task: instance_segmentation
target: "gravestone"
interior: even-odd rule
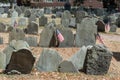
[[[28,24],[27,29],[27,33],[30,34],[38,34],[38,24],[36,22],[32,21],[32,22]]]
[[[98,7],[95,11],[95,14],[98,16],[103,16],[105,12],[104,9],[99,9]]]
[[[36,17],[35,14],[32,14],[29,19],[28,21],[30,24],[33,20],[35,22],[36,21]]]
[[[6,25],[4,23],[0,22],[0,32],[5,32],[6,30]]]
[[[110,32],[116,32],[117,28],[117,26],[113,24],[113,25],[110,26]]]
[[[12,14],[11,21],[11,26],[14,26],[15,21],[17,21],[18,17],[18,13],[14,10]]]
[[[75,18],[76,16],[76,23],[81,23],[82,19],[86,17],[87,16],[88,16],[87,12],[83,11],[76,11]]]
[[[25,37],[25,41],[30,45],[28,46],[36,47],[37,45],[37,37],[33,37],[31,36],[29,37]]]
[[[74,45],[74,36],[71,30],[72,29],[61,27],[60,24],[57,28],[63,36],[64,37],[64,41],[59,43],[59,46],[57,47],[73,47]]]
[[[8,13],[9,11],[9,7],[5,7],[4,9],[4,13]]]
[[[0,16],[3,18],[7,18],[8,16],[8,14],[6,13],[4,13]]]
[[[47,14],[51,14],[52,12],[50,8],[44,8],[44,13]]]
[[[28,19],[31,15],[31,12],[28,8],[24,13],[24,17],[28,17]]]
[[[117,17],[116,16],[115,14],[111,14],[110,16],[109,14],[110,24],[115,24],[116,22]]]
[[[41,47],[50,47],[50,43],[52,39],[53,38],[55,29],[52,27],[45,27],[40,34],[40,38],[39,45]],[[54,41],[55,40],[52,41],[53,43]]]
[[[97,27],[94,23],[93,19],[91,18],[84,18],[81,23],[82,24],[77,24],[77,28],[75,40],[75,46],[78,47],[82,47],[83,45],[87,46],[90,45],[94,45],[96,42],[95,34],[97,33]]]
[[[0,52],[0,69],[5,70],[6,64],[6,55],[2,52]]]
[[[20,7],[19,6],[15,6],[15,9],[18,13],[18,15],[19,17],[22,13],[22,11]]]
[[[45,71],[49,72],[54,71],[58,71],[58,67],[61,61],[62,61],[62,57],[60,56],[58,52],[52,49],[43,49],[43,50],[40,56],[36,66],[39,71]]]
[[[37,17],[45,16],[44,15],[44,9],[40,9],[37,13]]]
[[[71,13],[70,12],[66,10],[66,11],[63,12],[61,19],[69,19],[70,21],[71,17]]]
[[[70,21],[69,27],[77,28],[76,27],[76,18],[71,18]]]
[[[70,21],[69,19],[63,19],[62,18],[61,23],[64,27],[69,27]]]
[[[58,18],[62,17],[62,12],[58,11],[56,13],[56,17]]]
[[[116,20],[116,24],[120,29],[120,15]]]
[[[100,32],[105,32],[105,24],[102,20],[98,20],[96,24],[97,26],[97,31]]]
[[[71,61],[77,70],[82,70],[84,65],[85,60],[87,51],[87,47],[83,46],[84,47],[81,47],[79,51],[74,54],[74,55],[70,57],[68,61]]]
[[[108,72],[112,57],[112,55],[113,55],[111,51],[108,51],[110,50],[103,45],[94,45],[93,47],[88,49],[87,51],[87,55],[85,61],[84,70],[86,74],[97,75],[103,75],[108,73],[106,72]]]
[[[9,34],[9,42],[15,39],[16,40],[24,40],[25,36],[25,32],[24,34],[23,30],[16,28],[14,28]]]
[[[45,27],[56,27],[56,24],[54,20],[52,20],[52,21],[45,25]]]
[[[3,44],[3,37],[0,37],[0,44]]]
[[[8,27],[7,28],[7,32],[11,32],[12,31],[14,27],[10,26],[12,25],[7,25]]]
[[[45,26],[46,25],[48,21],[47,17],[43,16],[42,15],[39,19],[39,26]]]
[[[4,12],[4,8],[0,8],[0,13],[3,14]]]
[[[58,70],[59,72],[66,73],[78,73],[78,70],[76,69],[71,61],[62,61],[59,65]]]
[[[32,52],[26,49],[20,49],[22,50],[15,51],[13,52],[9,63],[6,67],[5,71],[3,72],[6,74],[12,74],[13,72],[13,70],[15,70],[20,73],[25,74],[26,74],[30,73],[33,67],[35,60],[35,59],[32,54]]]
[[[21,26],[26,26],[27,22],[27,19],[25,18],[20,18],[18,21],[18,25]]]

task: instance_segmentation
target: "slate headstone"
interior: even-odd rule
[[[6,30],[6,25],[4,23],[0,22],[0,32],[5,32]]]
[[[116,32],[117,28],[117,26],[113,24],[114,25],[110,25],[110,32]]]
[[[3,14],[4,12],[4,8],[0,8],[0,13]]]
[[[6,64],[6,55],[2,52],[0,52],[0,69],[5,70]]]
[[[24,17],[28,17],[28,19],[31,15],[31,12],[28,8],[24,13]]]
[[[96,24],[97,26],[97,31],[100,32],[105,32],[105,24],[102,20],[98,20]]]
[[[27,24],[27,19],[25,18],[20,18],[18,21],[18,25],[21,26],[26,26]]]
[[[15,9],[18,13],[18,15],[19,17],[22,13],[22,11],[20,7],[19,6],[15,6]]]
[[[66,73],[78,73],[78,71],[75,67],[71,61],[62,61],[59,65],[58,70],[59,72]]]
[[[87,52],[87,53],[84,65],[84,70],[86,74],[95,75],[103,75],[108,73],[106,72],[108,72],[112,57],[112,55],[113,55],[111,51],[103,45],[94,45],[93,47],[88,49]]]
[[[0,37],[0,44],[3,44],[3,37]]]
[[[58,52],[52,49],[43,49],[43,50],[40,56],[36,66],[39,71],[45,71],[49,72],[54,71],[58,71],[58,67],[61,61],[62,61],[62,57],[60,56]]]
[[[47,17],[43,16],[42,15],[39,19],[39,26],[45,26],[48,22],[48,21]]]
[[[30,24],[33,20],[35,22],[36,21],[36,17],[35,14],[32,14],[29,19],[28,21]]]
[[[77,28],[76,27],[76,18],[71,18],[70,21],[69,27]]]

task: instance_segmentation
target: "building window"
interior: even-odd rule
[[[45,2],[52,3],[54,1],[52,0],[45,0]]]
[[[66,2],[66,0],[58,0],[58,2]]]

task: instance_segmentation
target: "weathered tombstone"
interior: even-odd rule
[[[83,46],[84,47],[80,48],[80,50],[75,54],[71,57],[70,58],[68,61],[71,61],[77,70],[82,70],[84,65],[85,60],[87,51],[87,47]]]
[[[0,32],[5,32],[6,28],[6,25],[4,23],[0,22]]]
[[[36,66],[39,71],[46,71],[50,72],[53,71],[57,71],[58,69],[58,67],[60,63],[62,60],[62,58],[57,51],[50,49],[43,49],[43,50],[40,56]]]
[[[9,42],[15,39],[16,40],[24,40],[25,34],[23,31],[23,30],[15,28],[9,33]]]
[[[96,15],[99,16],[103,16],[105,12],[104,9],[99,9],[98,7],[95,11]]]
[[[45,25],[45,27],[56,27],[56,24],[54,20],[52,20],[52,21]]]
[[[5,13],[0,16],[3,18],[7,18],[9,16],[7,15],[9,14]]]
[[[3,14],[4,12],[4,8],[0,8],[0,13]]]
[[[69,19],[70,21],[71,17],[71,13],[70,12],[66,10],[67,11],[64,11],[61,18],[64,19]]]
[[[76,23],[81,23],[82,19],[87,16],[88,16],[87,12],[83,11],[77,11],[75,15],[76,19]]]
[[[36,22],[32,21],[32,22],[28,24],[27,29],[27,33],[30,34],[38,34],[38,24]]]
[[[52,38],[54,35],[54,33],[55,29],[51,27],[45,27],[42,31],[40,35],[40,39],[39,44],[40,47],[50,47],[50,43],[52,39]],[[52,42],[54,42],[53,40]]]
[[[97,26],[97,31],[100,32],[105,32],[105,24],[102,20],[98,20],[96,24]]]
[[[45,16],[44,15],[44,9],[40,9],[37,13],[37,17]]]
[[[2,52],[0,52],[0,69],[5,70],[6,64],[6,55]]]
[[[70,21],[69,19],[63,19],[62,18],[61,23],[64,27],[69,27]]]
[[[15,10],[18,12],[18,16],[20,16],[22,12],[21,8],[19,6],[15,6]]]
[[[29,37],[25,37],[25,41],[30,45],[28,46],[36,47],[37,45],[37,37],[31,37],[33,36]]]
[[[3,37],[0,37],[0,44],[3,44]]]
[[[77,28],[75,40],[75,46],[78,47],[82,47],[83,45],[87,46],[90,45],[94,45],[96,42],[95,34],[97,33],[97,26],[93,23],[96,23],[91,19],[93,18],[86,18],[82,20],[81,24],[77,24]]]
[[[103,75],[107,73],[108,72],[112,57],[112,52],[107,49],[104,45],[94,45],[93,47],[87,50],[87,53],[85,61],[84,70],[86,74],[97,75]]]
[[[116,32],[117,28],[117,26],[115,25],[111,25],[110,28],[110,32]]]
[[[44,11],[45,14],[51,14],[52,12],[50,8],[45,8]]]
[[[30,17],[31,15],[31,11],[28,9],[27,9],[24,14],[24,17]]]
[[[116,22],[117,17],[116,16],[115,14],[111,14],[109,17],[110,21],[110,24],[115,24]]]
[[[35,22],[36,21],[36,17],[35,14],[32,14],[29,19],[28,21],[30,24],[33,20]]]
[[[120,29],[120,15],[116,20],[116,24]]]
[[[56,17],[58,17],[58,18],[62,17],[62,12],[58,11],[56,13]]]
[[[39,19],[39,26],[45,26],[46,25],[48,21],[47,17],[43,16],[42,15]]]
[[[17,21],[18,15],[18,13],[14,10],[12,14],[11,21],[11,26],[14,26],[15,21]]]
[[[68,73],[77,73],[78,71],[75,67],[71,61],[64,61],[60,63],[58,69],[59,72]]]
[[[25,18],[20,18],[18,21],[18,25],[21,26],[26,26],[27,22],[27,19]]]
[[[12,31],[14,27],[10,26],[12,25],[7,25],[8,27],[7,28],[7,32],[11,32]]]
[[[73,47],[74,45],[74,36],[71,30],[72,29],[61,27],[62,26],[59,26],[56,28],[60,31],[64,38],[64,41],[62,42],[60,42],[58,47]]]
[[[17,51],[16,51],[12,53],[10,61],[8,65],[7,65],[5,70],[4,73],[8,74],[12,74],[13,72],[13,70],[15,70],[19,72],[19,73],[26,74],[30,73],[33,67],[35,60],[35,59],[32,54],[32,52],[26,49],[22,49]]]
[[[5,7],[4,10],[5,13],[8,13],[9,11],[9,7]]]
[[[76,27],[76,18],[71,18],[70,21],[69,27],[77,28]]]

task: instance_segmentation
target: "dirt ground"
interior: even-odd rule
[[[22,75],[24,74],[20,75],[10,75],[0,74],[0,80],[120,80],[120,66],[119,68],[120,64],[120,28],[118,28],[116,33],[100,33],[101,36],[103,40],[105,45],[113,52],[114,52],[110,66],[108,73],[104,75],[86,75],[86,74],[81,72],[79,73],[66,73],[50,72],[39,72],[34,69],[32,71],[30,74]],[[56,50],[62,55],[63,59],[67,59],[77,52],[80,48],[77,48],[74,47],[70,48],[52,48]],[[4,41],[3,43],[5,44],[0,45],[0,51],[2,51],[8,44],[9,34],[7,33],[0,33],[0,36],[3,37]],[[33,54],[36,58],[36,62],[38,58],[39,57],[41,52],[43,48],[39,47],[31,47],[31,51],[32,49]],[[39,39],[39,35],[33,35],[37,37],[38,37],[38,41]],[[99,40],[98,42],[97,40],[96,44],[100,44]],[[32,36],[30,35],[25,35],[28,36]]]

